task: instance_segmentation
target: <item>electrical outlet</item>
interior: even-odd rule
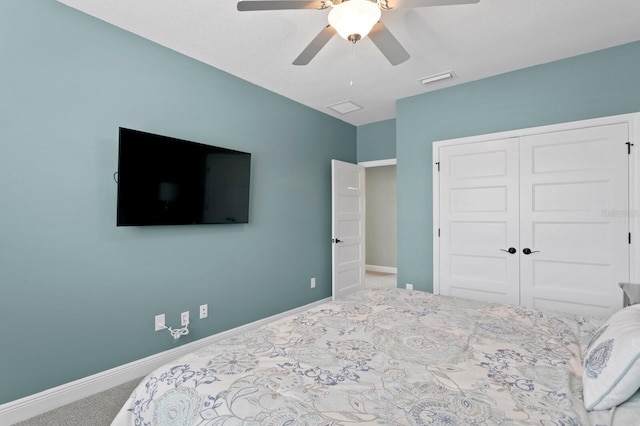
[[[160,331],[166,328],[165,323],[165,314],[160,314],[155,316],[155,331]]]
[[[316,278],[314,277],[312,278],[311,279],[310,284],[311,288],[315,288],[316,286]]]
[[[208,316],[208,304],[204,304],[199,306],[199,318],[202,319],[207,318]]]
[[[189,323],[189,311],[186,311],[181,313],[181,324],[183,327],[188,325]]]
[[[413,290],[413,284],[409,283],[406,283],[406,289],[409,290]]]

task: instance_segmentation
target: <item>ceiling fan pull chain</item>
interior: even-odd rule
[[[355,66],[354,53],[354,49],[355,43],[351,43],[350,52],[351,61],[350,68],[350,73],[351,75],[349,85],[351,88],[353,85],[353,71]]]

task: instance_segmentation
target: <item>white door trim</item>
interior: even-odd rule
[[[365,168],[365,176],[366,174],[366,169],[371,168],[387,166],[392,166],[397,165],[397,158],[391,158],[389,159],[378,160],[372,161],[358,162],[357,164]],[[390,273],[397,274],[397,267],[380,266],[374,265],[365,265],[365,270],[368,271]],[[365,214],[366,212],[366,196],[365,198]],[[364,253],[366,260],[366,249]],[[366,234],[366,228],[365,231]]]
[[[632,235],[632,239],[630,247],[630,281],[636,283],[640,283],[640,263],[638,260],[640,257],[640,168],[640,114],[629,114],[629,128],[630,142],[634,144],[631,150],[631,154],[629,158],[629,229]]]
[[[433,199],[433,290],[434,294],[440,294],[439,269],[440,262],[438,230],[440,226],[439,205],[440,196],[439,191],[439,174],[437,165],[440,161],[439,152],[440,147],[452,145],[475,143],[499,139],[519,137],[567,130],[583,127],[589,127],[620,123],[627,123],[629,127],[630,143],[634,144],[629,157],[629,211],[619,213],[628,215],[629,221],[629,227],[632,237],[632,243],[630,247],[630,282],[640,283],[640,263],[637,259],[640,255],[640,250],[637,246],[640,241],[640,192],[640,161],[639,157],[640,143],[640,113],[633,113],[548,125],[493,133],[433,142],[432,147]]]
[[[393,158],[394,159],[388,159],[371,161],[359,162],[357,164],[366,168],[384,166],[397,165],[397,159]]]

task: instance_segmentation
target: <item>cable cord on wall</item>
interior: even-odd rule
[[[189,328],[188,330],[189,323],[187,322],[185,326],[181,328],[177,329],[174,329],[171,327],[164,326],[164,328],[168,330],[172,337],[177,341],[181,336],[190,334],[189,333]]]

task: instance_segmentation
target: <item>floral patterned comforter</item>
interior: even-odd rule
[[[347,300],[329,302],[269,324],[253,331],[225,339],[185,356],[155,371],[144,379],[113,422],[113,426],[128,425],[247,425],[453,425],[551,425],[632,424],[640,418],[640,401],[630,402],[613,411],[585,412],[582,399],[582,350],[602,320],[540,311],[528,308],[488,303],[399,289],[373,289],[361,291]]]

